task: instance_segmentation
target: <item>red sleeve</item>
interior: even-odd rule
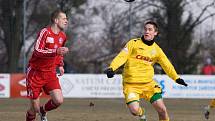
[[[56,55],[56,59],[55,63],[57,67],[59,67],[64,66],[64,62],[63,61],[64,57],[62,55],[58,55],[57,57]]]
[[[36,43],[34,49],[35,55],[39,57],[52,57],[56,56],[56,49],[45,49],[46,39],[48,35],[48,31],[47,28],[45,28],[41,30],[37,38]]]

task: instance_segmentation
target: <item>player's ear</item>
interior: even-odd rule
[[[58,19],[56,17],[54,20],[55,23],[58,23]]]
[[[154,34],[156,37],[158,34],[158,32],[156,30]]]

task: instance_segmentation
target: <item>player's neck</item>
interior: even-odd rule
[[[51,25],[51,29],[54,34],[59,34],[60,30],[61,32],[60,28],[55,25]]]
[[[145,40],[143,36],[141,38],[142,42],[149,46],[153,45],[154,41],[154,39],[152,40]]]

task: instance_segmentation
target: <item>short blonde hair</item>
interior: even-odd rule
[[[63,10],[59,9],[56,10],[51,13],[51,17],[50,20],[51,18],[51,23],[54,23],[54,19],[55,21],[56,17],[57,19],[60,13],[65,13],[66,14]]]

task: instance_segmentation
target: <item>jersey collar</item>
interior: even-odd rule
[[[143,36],[142,35],[141,39],[143,43],[149,46],[153,45],[154,41],[154,39],[150,41],[145,40]]]

